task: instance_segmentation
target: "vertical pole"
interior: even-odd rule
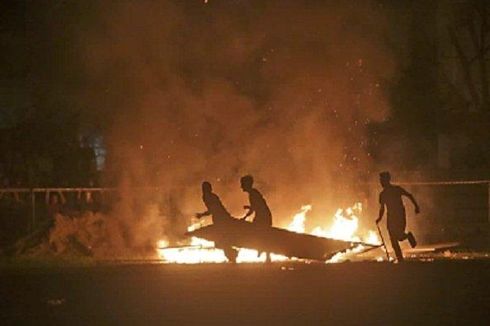
[[[488,222],[490,225],[490,182],[488,183],[487,184],[487,193],[488,199],[487,206],[488,214],[487,219],[488,217]]]
[[[383,236],[381,232],[381,230],[378,223],[376,223],[377,229],[378,229],[378,233],[381,239],[382,245],[384,248],[387,258],[387,262],[390,262],[390,258],[389,253],[384,240]]]
[[[33,189],[31,189],[31,232],[33,232],[35,227],[36,222],[36,218],[35,197],[35,193]]]

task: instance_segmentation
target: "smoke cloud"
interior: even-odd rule
[[[251,173],[271,206],[275,225],[282,225],[302,204],[311,203],[319,218],[341,206],[359,200],[360,182],[365,181],[371,167],[366,138],[366,127],[369,123],[386,119],[389,109],[383,86],[396,69],[391,54],[385,43],[387,25],[382,7],[377,2],[257,1],[211,1],[207,3],[199,1],[120,1],[93,5],[90,23],[77,33],[79,60],[85,75],[82,100],[103,128],[108,149],[106,176],[108,180],[117,180],[124,185],[121,207],[114,212],[127,228],[132,229],[129,222],[144,219],[147,203],[159,203],[162,212],[159,217],[162,235],[178,240],[193,214],[203,208],[200,197],[200,182],[209,180],[232,214],[240,216],[247,199],[239,187],[239,176]],[[148,240],[155,241],[155,235],[148,231]],[[147,233],[135,227],[132,231]],[[139,188],[155,186],[160,189]]]

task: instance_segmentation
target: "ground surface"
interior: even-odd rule
[[[449,324],[488,325],[490,314],[490,261],[467,261],[408,262],[404,264],[374,263],[346,263],[330,265],[316,264],[227,264],[186,266],[178,265],[109,265],[80,267],[0,268],[1,324],[80,324],[93,325],[122,324],[159,325],[178,324],[318,324],[326,322],[331,325],[380,325]]]

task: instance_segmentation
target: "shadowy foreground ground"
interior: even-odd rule
[[[84,324],[88,325],[127,324],[139,325],[158,324],[315,324],[327,322],[332,325],[347,324],[365,325],[468,324],[487,324],[490,314],[490,261],[472,261],[409,262],[397,265],[386,263],[347,263],[330,265],[316,264],[248,264],[236,265],[228,264],[184,266],[180,265],[111,265],[78,267],[0,268],[1,324]]]

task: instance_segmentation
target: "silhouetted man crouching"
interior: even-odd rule
[[[226,209],[217,195],[213,193],[211,184],[206,181],[202,183],[202,198],[207,210],[204,212],[195,214],[197,218],[202,218],[202,217],[211,215],[213,223],[214,224],[219,227],[226,227],[226,223],[231,221],[234,219],[231,215]],[[215,242],[216,248],[222,248],[229,261],[236,262],[237,252],[233,248],[222,241],[219,242],[221,243]]]

